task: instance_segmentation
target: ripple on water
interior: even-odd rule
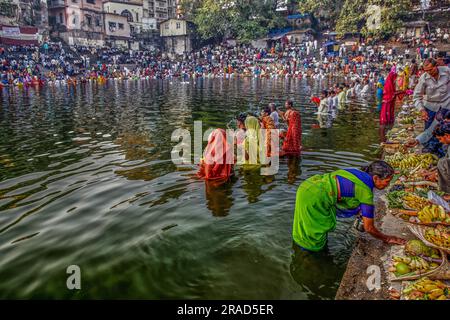
[[[301,181],[313,175],[344,167],[359,166],[372,159],[379,142],[376,116],[368,106],[354,106],[339,115],[330,128],[316,129],[317,118],[313,113],[316,109],[308,104],[310,96],[320,89],[304,81],[243,79],[234,81],[206,79],[183,85],[161,81],[126,82],[112,81],[103,86],[91,82],[74,90],[64,86],[20,93],[2,93],[0,125],[0,281],[0,298],[151,298],[234,299],[331,299],[334,295],[355,238],[349,222],[339,221],[336,232],[330,234],[330,254],[307,260],[292,246],[291,233],[296,191]],[[281,159],[279,173],[273,177],[264,177],[236,169],[236,177],[222,187],[213,187],[195,178],[197,165],[176,166],[171,162],[172,131],[180,127],[193,131],[194,121],[203,120],[203,131],[210,127],[225,127],[239,112],[256,111],[272,100],[281,106],[288,97],[302,110],[304,153],[301,160]],[[77,263],[82,269],[85,288],[76,296],[61,286],[66,280],[65,268]]]

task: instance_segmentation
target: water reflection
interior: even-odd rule
[[[218,183],[214,181],[205,181],[205,188],[206,204],[207,208],[211,211],[212,215],[216,217],[224,217],[228,215],[232,206],[234,202],[233,195],[233,187],[236,183],[238,179],[237,177],[231,177],[230,180],[224,183]]]
[[[289,156],[288,159],[288,165],[287,163],[288,169],[288,179],[287,179],[289,184],[295,184],[300,176],[301,176],[301,157],[291,156]]]
[[[342,274],[342,269],[340,265],[335,262],[334,256],[327,246],[323,251],[315,253],[308,252],[303,250],[294,243],[292,247],[293,252],[292,257],[292,261],[290,265],[290,272],[292,277],[303,289],[303,291],[307,293],[309,299],[325,299],[330,298],[330,293],[334,292],[338,289],[339,283],[336,278],[336,274]]]

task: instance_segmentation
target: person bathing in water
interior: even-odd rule
[[[315,252],[321,251],[326,246],[328,233],[335,230],[337,218],[351,218],[357,216],[362,216],[364,231],[376,238],[390,244],[404,244],[406,240],[384,234],[375,227],[374,220],[375,215],[374,196],[374,189],[384,189],[388,186],[394,175],[394,169],[384,161],[376,161],[361,169],[345,169],[322,175],[315,175],[304,181],[300,186],[297,191],[293,228],[293,240],[303,250]]]

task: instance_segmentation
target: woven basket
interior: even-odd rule
[[[400,300],[407,300],[404,294],[403,295],[403,290],[405,290],[411,283],[412,285],[412,280],[404,280],[401,285],[400,293],[401,295]],[[446,285],[450,286],[450,283],[447,281],[443,281]],[[442,280],[440,279],[429,279],[432,280]]]
[[[394,281],[402,281],[415,280],[419,279],[423,277],[428,277],[432,280],[450,280],[450,263],[448,262],[447,255],[444,251],[440,250],[440,253],[443,261],[440,266],[432,270],[427,271],[420,273],[420,272],[414,275],[408,275],[397,277],[393,277],[389,280]]]
[[[448,254],[450,254],[450,248],[446,248],[440,247],[428,241],[424,236],[425,230],[425,226],[410,224],[408,224],[408,227],[413,234],[423,241],[425,245],[441,250],[447,253]]]

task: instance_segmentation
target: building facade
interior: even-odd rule
[[[160,24],[160,33],[162,40],[162,46],[163,52],[173,58],[179,55],[183,55],[188,53],[193,50],[193,24],[185,20],[179,19],[168,19]]]
[[[155,18],[159,24],[160,23],[168,19],[175,18],[177,17],[177,0],[144,0],[144,16],[151,18]]]
[[[124,47],[128,48],[131,38],[131,31],[130,24],[128,20],[128,17],[121,14],[104,12],[105,37],[105,44],[112,47]]]
[[[48,17],[47,0],[0,0],[0,25],[19,26],[29,26],[38,27],[40,36],[46,36],[48,33]]]
[[[131,34],[139,34],[144,30],[148,30],[152,28],[156,28],[156,24],[148,20],[148,18],[144,18],[143,0],[107,0],[103,2],[103,10],[105,14],[108,13],[119,14],[126,17],[128,22],[130,25],[130,30]]]
[[[61,38],[70,45],[85,45],[100,46],[104,45],[103,5],[101,0],[48,0],[49,16],[49,23],[53,30],[53,34]]]

